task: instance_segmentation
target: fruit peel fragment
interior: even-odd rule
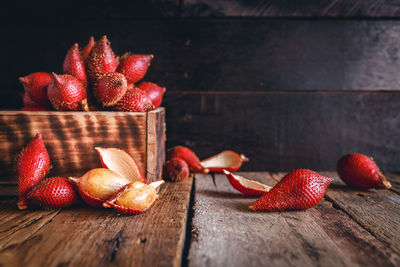
[[[210,169],[208,170],[212,173],[223,173],[224,169],[231,172],[235,172],[239,170],[244,162],[248,162],[250,160],[243,154],[239,154],[233,151],[229,150],[226,150],[219,153],[201,161],[201,165],[205,168]]]
[[[248,179],[238,175],[236,175],[227,170],[224,169],[223,172],[227,177],[231,185],[237,190],[245,195],[250,196],[261,196],[265,194],[267,192],[269,192],[272,187],[253,180]]]

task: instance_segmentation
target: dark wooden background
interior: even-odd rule
[[[300,167],[323,170],[334,170],[338,158],[344,153],[359,152],[373,156],[384,171],[400,172],[400,48],[400,0],[348,0],[336,1],[320,0],[288,1],[178,0],[128,1],[83,0],[58,3],[51,1],[6,1],[0,10],[1,36],[0,109],[18,109],[22,106],[20,94],[23,90],[17,77],[37,71],[60,71],[65,53],[75,41],[85,45],[91,34],[98,38],[107,33],[115,53],[153,53],[155,58],[145,79],[167,87],[164,103],[167,116],[167,147],[182,144],[191,147],[203,158],[224,149],[232,149],[247,155],[252,160],[242,169],[253,170],[284,171]]]

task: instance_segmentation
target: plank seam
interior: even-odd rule
[[[191,187],[189,205],[186,218],[186,222],[184,238],[184,243],[181,254],[181,261],[180,266],[185,267],[189,266],[189,261],[188,257],[191,245],[192,239],[193,220],[195,207],[194,201],[195,187],[195,182],[196,180],[194,176],[193,178],[192,185]]]

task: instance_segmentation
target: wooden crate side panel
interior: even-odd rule
[[[146,176],[148,181],[153,181],[162,178],[162,171],[163,165],[165,161],[165,145],[166,135],[165,131],[166,127],[165,122],[165,112],[164,108],[160,108],[156,110],[149,112],[147,116],[147,128],[148,132],[147,137],[147,171]]]
[[[135,114],[102,112],[91,113],[53,112],[0,112],[0,152],[2,156],[0,160],[1,175],[0,180],[16,180],[15,165],[16,155],[27,145],[39,131],[42,135],[51,160],[52,168],[49,175],[66,176],[79,176],[91,169],[101,167],[99,158],[94,149],[97,146],[122,148],[137,160],[140,170],[146,172],[146,114],[134,113]]]

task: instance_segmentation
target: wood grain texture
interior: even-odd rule
[[[388,190],[364,190],[350,189],[341,181],[336,172],[327,172],[325,174],[335,179],[326,194],[326,198],[333,202],[338,207],[343,210],[352,218],[374,235],[378,239],[386,243],[395,251],[400,254],[400,195]]]
[[[16,175],[15,168],[15,159],[17,155],[31,140],[39,131],[42,135],[51,160],[52,168],[49,175],[54,176],[81,176],[87,171],[101,166],[99,157],[94,149],[96,146],[121,148],[126,151],[136,160],[142,173],[147,174],[147,165],[160,165],[161,158],[152,157],[149,163],[147,157],[147,113],[101,112],[42,112],[0,111],[0,152],[3,156],[0,160],[0,165],[2,169],[1,180],[15,180]],[[157,148],[162,150],[163,140],[157,140]],[[162,171],[157,169],[154,174],[159,177]],[[161,108],[153,112],[160,112],[165,113]],[[161,133],[164,125],[160,123]],[[149,134],[158,134],[154,131]],[[150,177],[151,182],[155,177]]]
[[[0,265],[5,266],[139,266],[180,266],[182,250],[186,228],[186,220],[189,203],[192,179],[188,179],[180,183],[167,183],[161,188],[159,198],[151,209],[141,215],[133,216],[121,216],[111,210],[86,208],[84,207],[65,209],[43,226],[39,227],[42,221],[30,222],[40,230],[32,231],[24,230],[23,225],[15,224],[8,225],[4,223],[0,236],[0,242],[8,237],[11,231],[25,237],[14,240],[12,244],[7,246],[0,243]],[[19,214],[15,210],[15,200],[12,209],[14,216]],[[6,214],[2,209],[0,216],[6,218]],[[37,214],[28,210],[25,214]]]
[[[399,256],[361,227],[340,210],[334,208],[328,201],[324,201],[315,208],[305,211],[271,212],[250,212],[247,205],[255,199],[246,197],[232,188],[225,177],[221,175],[216,175],[216,186],[212,181],[211,176],[201,175],[196,175],[194,205],[193,232],[188,261],[190,266],[335,266],[395,266],[400,264]],[[245,177],[251,177],[268,184],[273,184],[277,181],[270,174],[245,173]]]
[[[32,21],[45,23],[49,23],[50,21],[57,22],[85,21],[89,20],[104,19],[116,20],[138,18],[159,18],[176,17],[180,15],[180,5],[179,0],[150,0],[146,1],[134,0],[128,1],[116,0],[111,2],[103,0],[98,1],[94,0],[72,0],[65,4],[55,3],[49,0],[43,0],[35,3],[23,0],[18,2],[5,2],[0,11],[1,16],[0,21],[8,23],[28,23]]]
[[[389,174],[385,174],[386,178],[390,181],[392,186],[391,190],[395,192],[400,193],[400,176],[399,174],[395,174],[391,173]]]
[[[250,158],[250,162],[243,164],[243,170],[257,170],[286,171],[296,168],[304,168],[326,170],[335,170],[337,161],[342,155],[353,152],[363,153],[374,157],[381,169],[387,172],[400,170],[400,139],[392,137],[400,135],[400,118],[398,114],[400,103],[400,93],[385,93],[381,94],[371,93],[284,93],[256,93],[250,94],[232,93],[194,94],[169,93],[164,101],[167,111],[167,130],[168,134],[167,147],[182,144],[190,147],[203,159],[226,149],[234,150]]]
[[[9,24],[0,29],[7,41],[0,44],[1,51],[10,51],[4,55],[4,61],[9,63],[0,66],[0,109],[22,108],[21,94],[23,89],[18,81],[18,77],[37,71],[43,71],[60,73],[64,56],[73,43],[86,44],[92,34],[97,40],[104,34],[108,35],[113,49],[119,56],[128,51],[140,54],[155,54],[145,80],[155,82],[166,87],[167,91],[245,91],[250,94],[254,91],[286,91],[355,90],[399,90],[398,73],[400,66],[400,53],[398,47],[400,40],[400,21],[387,20],[383,21],[369,20],[300,20],[280,19],[262,20],[250,19],[208,20],[195,19],[191,20],[127,20],[122,22],[103,20],[64,24],[55,22],[51,24]],[[41,41],[29,42],[36,39]]]
[[[165,149],[166,133],[165,112],[164,108],[159,110],[153,111],[147,113],[147,153],[147,172],[146,176],[148,181],[154,181],[158,179],[162,179],[162,175],[163,167],[165,160]]]
[[[246,1],[224,0],[220,1],[206,0],[184,0],[183,12],[183,16],[188,17],[228,17],[232,16],[249,17],[294,17],[298,18],[311,17],[380,17],[392,17],[397,18],[400,14],[399,0],[368,0],[364,1],[350,0],[336,0],[332,1],[326,0],[305,0],[301,1],[279,0],[266,0]]]

